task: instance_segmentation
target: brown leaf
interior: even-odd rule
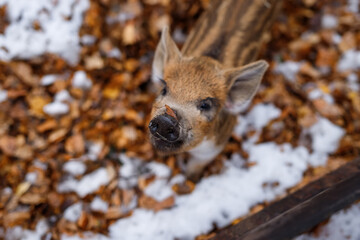
[[[24,204],[37,204],[44,203],[46,201],[46,197],[44,195],[32,193],[29,192],[20,197],[20,202]]]
[[[86,213],[87,212],[82,211],[82,212],[77,222],[77,224],[80,228],[85,229],[88,223],[88,217]]]
[[[5,136],[0,137],[0,148],[3,152],[3,153],[7,155],[12,156],[15,154],[17,146],[16,139],[17,138],[13,137],[5,135]]]
[[[189,194],[194,190],[195,186],[196,185],[192,182],[187,180],[183,183],[173,185],[172,189],[178,194],[180,195]]]
[[[32,158],[34,153],[32,147],[28,145],[21,145],[23,146],[18,146],[14,154],[15,157],[22,159],[30,159]]]
[[[27,98],[28,104],[29,102],[30,110],[31,114],[32,114],[39,117],[44,116],[43,107],[50,102],[50,100],[45,98],[41,96],[33,96]]]
[[[19,225],[30,219],[30,215],[31,216],[29,211],[16,211],[18,212],[13,212],[5,214],[3,220],[5,226],[8,227],[12,227],[16,225]]]
[[[48,141],[51,143],[56,142],[62,140],[65,136],[67,134],[68,130],[64,128],[63,128],[52,132],[51,133],[49,136]]]
[[[83,154],[85,150],[85,145],[83,136],[80,134],[76,134],[68,138],[67,139],[65,143],[65,149],[68,153],[73,154]]]
[[[48,120],[47,120],[41,124],[36,127],[37,131],[41,133],[45,132],[46,131],[51,130],[57,127],[58,125],[57,121],[54,119],[50,119]]]
[[[166,110],[166,114],[170,115],[171,116],[177,120],[176,114],[175,113],[169,106],[165,104]]]
[[[345,51],[356,48],[356,40],[355,36],[353,32],[347,32],[343,35],[342,40],[339,45],[339,49],[343,52],[347,52]]]
[[[326,117],[338,117],[342,115],[343,113],[343,109],[338,106],[334,104],[331,104],[327,102],[323,99],[316,99],[312,101],[317,111],[322,115]]]
[[[18,63],[13,63],[11,67],[12,67],[12,69],[19,78],[26,84],[32,86],[37,86],[39,82],[39,77],[34,75],[33,76],[33,72],[29,64],[28,64],[21,62],[16,62]]]
[[[305,75],[309,76],[314,79],[318,79],[321,75],[320,72],[313,67],[312,67],[310,63],[306,62],[307,63],[302,64],[300,69],[300,73],[301,73]]]
[[[335,66],[335,63],[336,65],[338,59],[338,55],[335,49],[332,48],[328,49],[320,47],[318,50],[316,61],[316,65],[319,67],[328,67]]]
[[[108,219],[117,219],[123,216],[123,213],[120,207],[116,206],[111,206],[113,207],[109,207],[105,215],[105,218]]]
[[[169,208],[173,206],[175,201],[174,202],[174,197],[172,196],[169,197],[160,202],[157,201],[151,197],[144,195],[142,195],[139,200],[139,206],[143,208],[150,209],[156,211],[158,211],[164,209]]]

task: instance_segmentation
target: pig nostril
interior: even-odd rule
[[[150,132],[154,134],[158,129],[159,125],[156,123],[152,121],[149,123],[149,128]]]

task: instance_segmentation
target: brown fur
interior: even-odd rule
[[[214,147],[221,149],[227,141],[236,123],[236,114],[239,106],[251,100],[255,93],[268,66],[264,60],[248,64],[256,58],[263,34],[269,27],[281,4],[282,0],[268,0],[270,7],[265,4],[266,0],[213,0],[211,5],[201,18],[188,38],[181,52],[180,52],[168,33],[168,29],[164,29],[160,42],[157,47],[153,65],[153,77],[154,81],[165,83],[166,94],[159,96],[154,103],[151,115],[152,119],[167,112],[165,105],[176,111],[181,132],[180,137],[182,143],[172,147],[171,143],[162,143],[171,147],[161,148],[162,141],[156,141],[156,136],[150,136],[155,148],[164,149],[166,154],[190,151],[195,148],[198,160],[195,164],[191,164],[188,173],[197,173],[220,151],[214,150],[214,155],[207,159],[202,158],[207,155],[202,148],[198,148],[200,143],[206,140],[214,143]],[[211,98],[212,108],[206,112],[199,107],[199,102]]]

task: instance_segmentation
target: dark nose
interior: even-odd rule
[[[179,137],[180,130],[178,121],[173,117],[167,114],[165,114],[158,116],[150,121],[149,126],[150,133],[162,139],[163,140],[170,141],[174,141],[178,139]]]

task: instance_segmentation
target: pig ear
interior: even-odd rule
[[[158,44],[156,49],[152,67],[152,78],[154,82],[159,82],[161,78],[163,80],[164,68],[168,62],[175,60],[179,60],[181,58],[181,54],[179,50],[169,33],[169,29],[168,27],[164,27],[162,31],[160,42]]]
[[[228,86],[228,92],[227,99],[225,103],[225,106],[228,111],[234,114],[238,113],[242,110],[243,106],[251,100],[255,94],[259,86],[264,74],[269,66],[267,62],[263,60],[261,60],[238,68],[230,69],[225,72],[225,75]]]

